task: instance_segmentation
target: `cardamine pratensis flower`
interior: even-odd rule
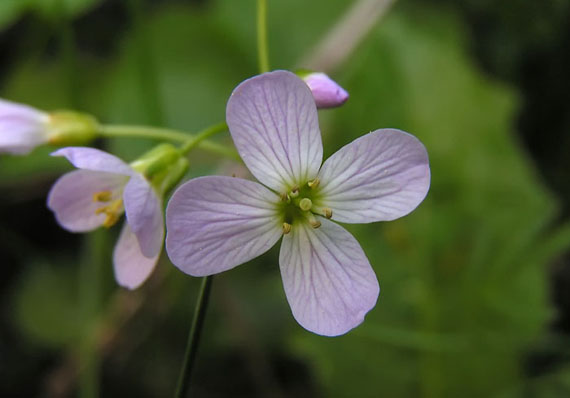
[[[361,323],[365,315],[376,303],[379,293],[378,280],[365,254],[353,235],[331,220],[348,223],[365,223],[394,220],[414,210],[427,194],[430,182],[428,155],[422,143],[412,135],[395,129],[380,129],[365,135],[343,147],[321,165],[323,151],[315,103],[308,87],[295,75],[286,71],[276,71],[248,79],[235,89],[228,102],[226,114],[228,126],[236,147],[247,167],[261,183],[230,177],[210,176],[193,179],[179,187],[168,204],[166,216],[167,231],[166,250],[173,263],[185,273],[195,276],[210,275],[231,269],[264,253],[283,237],[279,258],[284,289],[294,317],[306,329],[318,334],[330,336],[343,334]]]
[[[9,153],[19,155],[25,155],[36,147],[44,144],[61,145],[77,145],[84,144],[95,138],[97,130],[97,122],[89,115],[68,111],[60,111],[49,113],[41,111],[26,105],[15,103],[0,99],[0,153]]]
[[[62,156],[79,169],[65,174],[56,181],[48,196],[48,207],[53,211],[58,222],[62,227],[72,232],[88,232],[101,226],[110,227],[117,223],[123,213],[126,213],[126,219],[114,251],[113,257],[115,277],[119,285],[131,289],[137,288],[148,278],[155,266],[162,248],[164,237],[164,230],[162,210],[162,197],[185,173],[188,163],[175,148],[169,145],[160,145],[130,165],[113,155],[94,148],[76,147],[63,148],[54,152],[52,156]]]
[[[332,108],[341,106],[348,100],[349,94],[337,83],[324,73],[320,72],[312,72],[303,70],[296,73],[299,75],[309,87],[316,103],[317,108]]]

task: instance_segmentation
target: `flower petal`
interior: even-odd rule
[[[105,204],[94,201],[93,195],[99,192],[109,191],[111,194],[110,201],[121,198],[123,188],[129,177],[116,174],[86,170],[74,170],[60,177],[53,186],[48,195],[47,205],[54,212],[59,225],[72,232],[86,232],[101,226],[106,218],[105,214],[96,214],[96,210]]]
[[[249,169],[258,180],[275,191],[284,192],[315,177],[322,162],[322,145],[315,102],[310,90],[302,80],[291,72],[277,71],[256,76],[241,83],[233,92],[228,102],[226,113],[228,126],[238,152]]]
[[[333,336],[344,334],[361,323],[365,315],[376,303],[379,293],[379,284],[367,258],[362,249],[354,237],[342,227],[326,219],[319,217],[322,226],[316,230],[306,223],[294,224],[290,233],[284,236],[281,248],[279,261],[285,292],[293,314],[298,323],[309,331],[322,335]]]
[[[23,120],[42,122],[45,122],[49,116],[44,112],[30,106],[6,100],[0,99],[0,119],[9,118],[17,118]]]
[[[113,173],[127,175],[133,174],[131,167],[117,157],[106,152],[94,148],[84,147],[67,147],[58,150],[52,153],[52,156],[61,156],[66,157],[68,161],[78,168],[83,169]]]
[[[164,238],[164,228],[162,212],[162,204],[156,192],[143,176],[134,173],[125,188],[123,196],[127,220],[133,233],[137,236],[140,246],[141,252],[147,257],[154,257],[159,253],[162,247]]]
[[[26,154],[39,145],[46,143],[48,139],[46,126],[49,116],[45,113],[31,107],[25,105],[14,103],[0,99],[0,153],[4,152],[16,154]]]
[[[325,161],[319,173],[321,199],[317,205],[332,208],[332,220],[349,223],[364,223],[393,220],[408,214],[418,206],[427,194],[430,183],[430,173],[428,157],[425,147],[417,138],[405,132],[394,129],[380,129],[363,136],[342,148]]]
[[[278,196],[260,184],[250,181],[231,177],[209,176],[194,179],[181,186],[173,195],[168,205],[166,215],[167,232],[166,245],[167,252],[172,262],[185,273],[195,276],[205,276],[225,271],[259,256],[271,248],[278,240],[282,233],[282,226],[277,215],[275,203],[279,200]]]
[[[128,223],[125,222],[118,241],[115,247],[113,255],[114,269],[115,277],[119,285],[129,289],[134,289],[138,287],[150,276],[156,265],[160,252],[151,258],[144,256],[140,249],[139,243],[136,236],[131,230]]]

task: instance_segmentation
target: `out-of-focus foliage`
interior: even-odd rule
[[[280,282],[276,250],[217,278],[196,371],[196,391],[205,397],[214,392],[264,396],[268,394],[355,397],[519,396],[526,392],[543,397],[556,397],[557,391],[569,392],[570,374],[563,369],[537,381],[526,380],[523,360],[543,336],[553,311],[547,299],[547,263],[570,243],[569,229],[552,229],[557,212],[556,202],[540,183],[532,164],[521,148],[511,125],[520,100],[514,90],[484,76],[474,65],[466,51],[463,27],[453,15],[436,8],[408,6],[394,9],[381,21],[335,76],[351,96],[344,108],[320,113],[326,155],[357,137],[376,128],[393,127],[412,132],[427,145],[432,169],[432,187],[427,199],[414,213],[396,222],[347,227],[356,235],[378,274],[382,290],[378,303],[360,327],[341,338],[324,338],[302,330],[291,316]],[[223,119],[228,95],[240,81],[256,73],[254,2],[219,0],[200,7],[176,3],[155,5],[145,24],[152,63],[149,67],[157,84],[155,101],[165,125],[193,132]],[[159,266],[166,277],[158,288],[144,287],[142,294],[152,293],[135,325],[121,327],[122,338],[106,360],[113,365],[107,376],[113,382],[104,397],[125,389],[140,396],[162,396],[172,393],[197,285],[164,261]],[[78,247],[61,246],[64,255],[43,253],[56,266],[44,267],[31,260],[13,287],[14,325],[38,350],[72,344],[77,335],[73,297],[80,297],[72,286],[81,258]],[[79,52],[80,100],[83,108],[107,123],[148,123],[148,78],[140,67],[142,41],[134,29],[123,30],[111,52],[103,57]],[[292,69],[346,11],[347,1],[270,1],[269,34],[272,67]],[[66,76],[60,59],[15,59],[0,95],[47,109],[69,107],[63,87]],[[47,157],[45,149],[25,158],[0,157],[0,189],[39,179],[50,180],[67,168],[64,161]],[[104,144],[130,161],[152,143],[117,138]],[[108,246],[99,266],[105,269],[104,296],[100,314],[86,319],[107,319],[106,313],[114,302],[108,298],[113,285]],[[216,163],[198,151],[191,155],[191,176],[217,172]],[[25,3],[0,4],[13,14],[0,12],[0,28],[16,18]],[[73,15],[87,11],[96,1],[75,1]]]
[[[102,0],[2,0],[0,3],[0,28],[4,28],[23,14],[27,12],[33,12],[44,18],[51,20],[56,20],[62,17],[63,15],[76,16],[85,12]]]

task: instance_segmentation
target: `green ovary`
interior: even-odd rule
[[[282,199],[279,205],[279,212],[282,216],[282,221],[284,224],[284,234],[290,232],[290,226],[300,222],[308,222],[313,228],[317,228],[321,225],[314,215],[319,215],[330,218],[332,214],[331,210],[318,205],[320,201],[321,197],[318,186],[318,181],[314,180],[305,183],[299,187],[295,187],[288,192],[282,194]]]

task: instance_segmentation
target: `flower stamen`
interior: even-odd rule
[[[285,235],[289,233],[290,233],[292,227],[290,223],[284,222],[283,225],[283,234]]]
[[[307,219],[312,227],[315,229],[319,228],[321,226],[321,222],[317,220],[313,214],[309,212],[305,212],[304,214]]]
[[[308,182],[307,185],[310,187],[308,188],[314,189],[318,187],[320,183],[320,179],[317,177],[313,180]]]
[[[119,219],[123,209],[123,203],[122,199],[118,199],[113,201],[107,206],[103,206],[95,210],[95,215],[101,214],[105,214],[106,216],[105,220],[104,220],[102,225],[107,228],[109,228],[115,224],[116,224]]]
[[[112,196],[112,192],[110,191],[102,191],[94,193],[92,197],[94,202],[108,202],[111,200]]]

